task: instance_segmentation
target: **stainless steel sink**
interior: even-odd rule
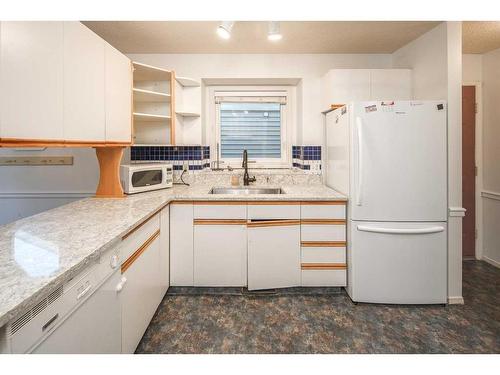
[[[237,187],[233,188],[233,187],[228,188],[222,187],[215,187],[210,190],[209,194],[223,194],[242,195],[265,194],[284,194],[284,191],[280,188],[273,188],[241,187]]]

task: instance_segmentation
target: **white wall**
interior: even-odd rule
[[[409,68],[413,69],[413,95],[415,99],[438,100],[447,99],[447,27],[447,23],[441,23],[433,29],[393,53],[393,68]]]
[[[128,54],[132,60],[174,70],[178,76],[188,76],[199,80],[206,78],[300,78],[301,82],[298,88],[298,99],[297,108],[299,117],[296,132],[298,142],[304,144],[323,144],[323,124],[320,87],[321,77],[329,70],[335,68],[390,68],[392,64],[391,54],[247,54]],[[202,118],[190,124],[181,136],[184,144],[202,143]],[[202,98],[200,93],[199,100],[200,109],[202,105]],[[182,129],[175,130],[182,133]]]
[[[413,72],[413,94],[415,99],[430,100],[446,99],[448,103],[448,202],[450,209],[450,214],[448,222],[448,294],[450,303],[462,303],[462,219],[461,207],[462,203],[461,182],[461,97],[462,71],[462,49],[461,22],[443,22],[428,32],[393,53],[393,68],[411,68]]]
[[[463,83],[482,82],[482,54],[462,54],[462,79]]]
[[[0,166],[0,225],[13,221],[19,218],[29,216],[93,194],[97,186],[99,171],[94,149],[89,148],[73,149],[66,148],[58,149],[47,149],[43,151],[18,150],[5,148],[0,150],[0,156],[51,155],[55,156],[70,155],[74,157],[74,164],[70,166]]]
[[[483,126],[482,133],[483,137],[482,141],[483,145],[483,166],[482,170],[483,180],[482,205],[483,203],[483,258],[496,266],[500,266],[500,160],[500,78],[499,70],[500,62],[500,49],[487,53],[482,56],[483,104]]]

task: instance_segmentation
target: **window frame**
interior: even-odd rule
[[[281,122],[280,126],[281,140],[281,158],[259,158],[257,159],[249,158],[249,165],[251,168],[274,169],[282,169],[291,167],[291,161],[292,135],[290,129],[290,112],[292,108],[290,101],[290,90],[283,87],[264,87],[254,88],[247,86],[248,87],[226,88],[219,88],[212,91],[211,100],[213,104],[214,121],[213,130],[213,136],[211,144],[212,150],[215,150],[210,154],[215,161],[217,152],[222,167],[242,168],[242,158],[221,158],[220,138],[221,134],[220,113],[220,103],[215,99],[222,96],[227,97],[285,97],[285,104],[281,104],[280,109],[280,116]]]

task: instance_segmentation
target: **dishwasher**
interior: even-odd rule
[[[121,353],[121,308],[119,290],[122,277],[119,266],[119,253],[115,250],[110,250],[97,261],[71,280],[58,288],[28,311],[9,324],[8,329],[11,353],[51,353],[55,354],[86,353]]]

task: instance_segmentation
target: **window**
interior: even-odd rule
[[[253,167],[289,167],[289,153],[287,149],[286,126],[286,93],[282,92],[271,93],[267,92],[237,92],[231,93],[225,92],[216,94],[216,110],[217,114],[216,135],[219,151],[219,157],[225,164],[240,168],[242,159],[243,150],[247,149],[249,161]]]

